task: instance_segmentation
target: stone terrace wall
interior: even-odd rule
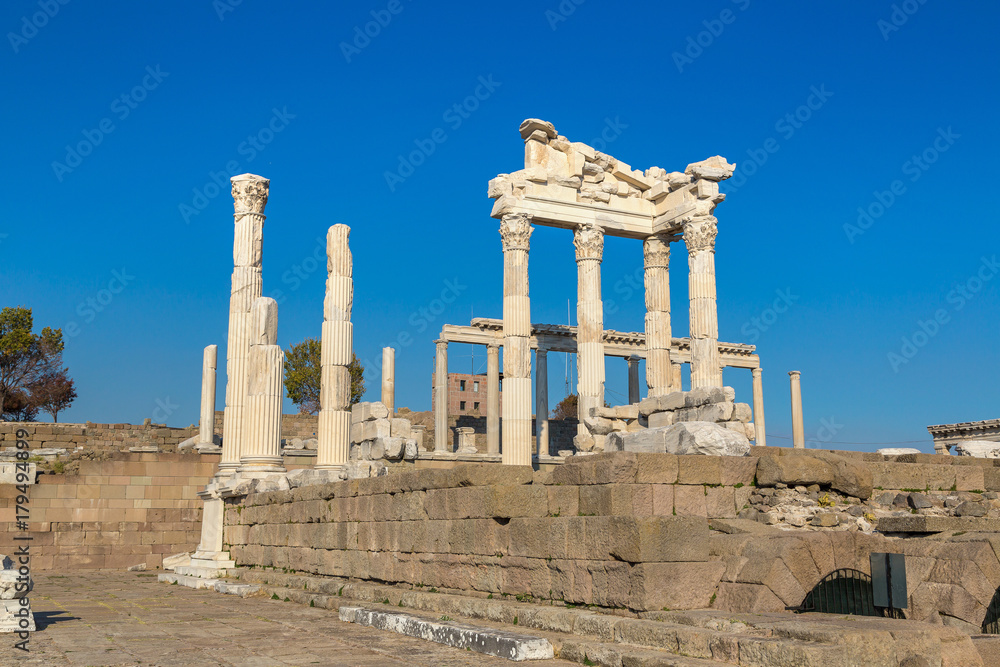
[[[283,438],[292,438],[296,437],[305,439],[316,437],[318,426],[318,415],[298,414],[282,414],[281,434]],[[216,411],[214,414],[214,433],[217,435],[223,435],[223,411]]]
[[[41,474],[37,484],[29,487],[32,567],[37,570],[58,570],[84,568],[123,568],[144,563],[149,568],[160,567],[163,556],[193,550],[200,540],[202,503],[196,495],[215,473],[219,455],[152,453],[146,454],[118,454],[114,460],[81,461],[78,475]],[[16,550],[15,500],[17,493],[14,485],[0,485],[0,553],[9,554]]]
[[[146,425],[87,423],[83,424],[22,422],[0,422],[0,444],[4,447],[14,447],[17,439],[16,433],[20,428],[28,432],[27,439],[30,449],[45,448],[64,448],[71,451],[81,446],[93,453],[108,453],[126,450],[131,447],[155,445],[166,451],[176,450],[176,445],[198,433],[196,427],[175,428],[156,425]]]

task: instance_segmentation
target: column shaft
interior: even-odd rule
[[[321,343],[321,386],[316,469],[340,470],[347,464],[349,452],[351,417],[351,380],[349,366],[353,358],[353,326],[351,320],[353,304],[353,260],[349,245],[350,226],[337,224],[329,228],[327,236],[327,279]]]
[[[509,465],[531,465],[531,363],[529,339],[531,334],[528,268],[528,258],[532,229],[529,216],[523,214],[503,215],[500,230],[504,255],[503,320],[504,343],[503,367],[504,399],[502,403],[502,463]]]
[[[627,363],[628,379],[628,400],[629,404],[634,404],[640,402],[639,373],[639,364],[640,358],[636,355],[632,355],[626,359]]]
[[[245,421],[244,412],[248,388],[247,357],[249,351],[248,324],[249,311],[253,303],[262,294],[262,231],[265,218],[263,213],[268,198],[269,180],[252,174],[244,174],[232,178],[232,195],[234,199],[234,259],[227,345],[227,378],[223,433],[223,449],[219,466],[220,472],[234,472],[239,466]]]
[[[284,471],[280,449],[282,402],[284,394],[283,379],[283,350],[276,344],[277,334],[277,304],[273,298],[260,297],[252,305],[249,320],[249,338],[251,345],[247,358],[248,388],[247,402],[244,408],[243,440],[239,471],[244,475],[260,474]]]
[[[762,382],[762,369],[756,368],[752,370],[753,416],[753,422],[755,426],[756,437],[755,444],[759,446],[766,446],[765,421]]]
[[[388,408],[389,412],[390,418],[394,415],[394,356],[395,350],[391,347],[384,347],[382,357],[382,373],[381,402]]]
[[[205,347],[203,355],[203,369],[199,434],[199,443],[214,443],[214,428],[217,376],[217,345],[210,345]]]
[[[804,427],[801,392],[800,375],[799,371],[789,371],[790,381],[791,399],[793,448],[805,448]]]
[[[683,372],[681,363],[672,363],[670,364],[671,380],[671,391],[683,391]]]
[[[722,386],[721,360],[718,350],[718,333],[714,255],[715,241],[717,233],[717,222],[714,216],[698,216],[684,224],[684,237],[688,248],[689,264],[690,328],[691,352],[691,387]]]
[[[535,424],[537,452],[538,456],[549,456],[549,432],[548,399],[547,358],[547,350],[538,347],[536,351],[536,380],[535,393],[536,397]]]
[[[646,352],[646,379],[649,396],[663,395],[681,389],[672,383],[670,354],[672,339],[670,312],[669,270],[670,244],[676,238],[672,236],[656,235],[646,238],[643,246],[646,314],[645,318]]]
[[[577,226],[574,235],[578,273],[577,344],[578,377],[579,435],[590,435],[584,419],[590,417],[592,408],[604,407],[605,368],[603,334],[603,304],[601,294],[601,265],[604,242],[603,229],[595,224]]]
[[[487,348],[487,453],[494,454],[500,453],[500,409],[501,411],[499,368],[499,344],[490,343]]]
[[[445,340],[436,340],[435,377],[435,402],[434,409],[435,443],[434,451],[439,452],[445,452],[450,450],[448,438],[448,402],[449,398],[448,385],[448,365],[447,356],[449,343]]]

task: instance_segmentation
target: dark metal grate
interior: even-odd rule
[[[836,570],[823,578],[806,596],[798,612],[810,612],[898,618],[905,618],[902,610],[877,607],[873,603],[874,596],[871,576],[858,570],[845,568]]]
[[[1000,634],[1000,588],[995,593],[989,605],[983,622],[982,629],[982,634]]]

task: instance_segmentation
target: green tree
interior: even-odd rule
[[[320,408],[321,368],[321,342],[315,338],[307,338],[303,342],[291,345],[285,353],[285,375],[284,384],[288,397],[298,406],[301,413],[308,414],[317,414]],[[359,403],[365,392],[364,369],[356,355],[352,355],[352,360],[348,367],[351,379],[351,404]]]
[[[0,312],[0,414],[8,414],[7,400],[19,393],[18,403],[23,403],[26,394],[30,402],[30,393],[46,374],[61,368],[61,356],[64,346],[61,330],[44,327],[39,335],[32,332],[34,326],[31,308],[19,307],[4,307]]]

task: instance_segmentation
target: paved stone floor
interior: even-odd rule
[[[82,572],[37,575],[31,602],[39,630],[31,636],[29,654],[12,648],[16,639],[10,634],[0,634],[0,666],[26,665],[102,667],[137,666],[175,667],[189,665],[239,667],[418,665],[503,665],[509,661],[339,621],[334,611],[263,598],[243,598],[159,583],[154,573]],[[542,664],[567,666],[575,663],[553,660]]]

